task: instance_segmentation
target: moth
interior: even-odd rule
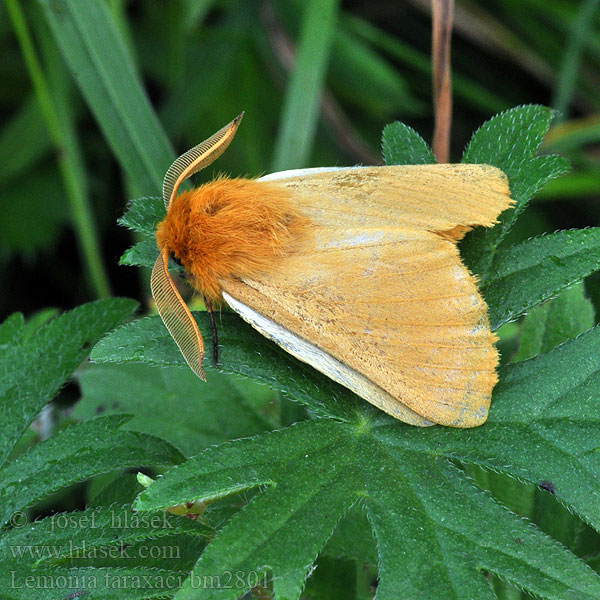
[[[167,215],[157,228],[156,239],[160,252],[151,275],[151,289],[159,313],[191,369],[203,380],[204,345],[199,329],[167,270],[170,256],[186,269],[188,282],[203,295],[208,308],[224,302],[261,333],[295,356],[397,419],[418,426],[437,424],[455,427],[475,427],[487,419],[498,359],[485,305],[475,279],[462,262],[456,245],[473,226],[492,227],[500,213],[512,205],[505,173],[489,165],[462,164],[300,169],[271,174],[257,179],[220,177],[194,189],[177,193],[183,181],[218,158],[231,143],[244,113],[210,137],[181,156],[167,170],[162,188]]]

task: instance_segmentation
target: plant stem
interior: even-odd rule
[[[452,110],[451,75],[450,57],[452,24],[454,11],[454,0],[432,0],[432,53],[433,75],[433,89],[435,120],[435,124],[432,148],[438,162],[445,163],[449,161],[450,134]]]

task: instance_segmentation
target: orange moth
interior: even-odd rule
[[[151,286],[157,309],[191,369],[203,380],[203,342],[196,323],[167,272],[170,255],[185,267],[190,284],[204,296],[208,307],[223,301],[266,337],[395,418],[420,427],[436,423],[456,427],[474,427],[486,421],[498,359],[484,301],[477,288],[476,279],[461,262],[456,243],[474,226],[492,226],[500,213],[511,205],[506,175],[493,166],[464,164],[302,169],[276,173],[257,179],[219,179],[178,195],[179,186],[186,178],[214,161],[228,147],[241,121],[242,114],[212,136],[179,157],[167,171],[162,188],[167,214],[155,232],[160,253],[152,271]]]

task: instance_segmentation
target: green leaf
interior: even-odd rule
[[[275,149],[271,170],[275,171],[306,166],[315,133],[319,113],[318,106],[324,83],[332,41],[335,35],[339,0],[310,0],[306,5],[294,69],[287,87],[281,118],[280,131],[275,143]]]
[[[29,316],[22,331],[23,334],[22,339],[27,340],[37,333],[40,328],[54,318],[59,314],[59,310],[55,308],[45,308]]]
[[[600,466],[600,458],[596,450],[600,426],[600,416],[597,409],[598,390],[600,386],[600,354],[596,351],[600,340],[600,327],[596,327],[586,333],[555,348],[546,354],[508,366],[500,370],[500,381],[494,389],[490,414],[486,425],[469,431],[466,437],[462,431],[445,428],[438,428],[434,439],[426,432],[410,429],[399,442],[411,446],[415,440],[425,443],[432,452],[445,454],[536,484],[543,481],[553,482],[557,499],[567,505],[595,528],[600,530],[600,484],[596,475]]]
[[[553,116],[552,110],[546,107],[538,105],[524,105],[507,110],[496,115],[482,125],[473,135],[463,155],[463,162],[471,164],[487,163],[494,156],[497,165],[506,172],[511,170],[514,175],[519,175],[524,162],[530,159],[538,150],[547,132]]]
[[[51,567],[40,567],[33,571],[28,567],[11,560],[5,560],[0,575],[0,587],[2,591],[2,600],[55,600],[59,598],[67,600],[121,600],[125,597],[129,600],[140,600],[171,597],[186,574],[185,572],[154,568],[130,567],[114,568],[76,567],[65,569],[58,573]]]
[[[586,535],[594,537],[597,546],[597,535],[576,516],[564,506],[547,490],[525,483],[503,474],[483,469],[471,464],[467,469],[467,473],[505,505],[519,514],[528,518],[544,531],[580,556],[588,553],[580,549],[580,540]],[[585,298],[581,284],[563,291],[557,298],[535,308],[525,318],[521,332],[519,349],[513,361],[524,360],[537,354],[546,353],[559,344],[575,337],[594,326],[594,312],[591,302]]]
[[[158,249],[154,238],[146,238],[136,244],[124,252],[119,261],[119,264],[123,266],[139,266],[152,268],[158,255]]]
[[[350,424],[321,419],[298,424],[282,431],[213,447],[167,473],[139,496],[135,504],[137,510],[155,510],[194,495],[214,499],[248,487],[267,487],[228,522],[207,547],[192,572],[192,577],[231,569],[243,572],[272,570],[275,598],[297,598],[312,564],[343,513],[360,498],[374,530],[379,552],[378,598],[397,598],[398,573],[403,573],[402,581],[404,597],[441,598],[494,598],[480,569],[489,570],[544,598],[563,598],[569,592],[580,598],[592,598],[600,592],[600,579],[565,549],[499,505],[473,485],[443,457],[408,446],[402,442],[405,431],[419,431],[433,442],[439,430],[420,430],[389,421],[381,430],[376,421]],[[175,598],[182,599],[235,598],[239,590],[194,590],[189,580]]]
[[[245,376],[283,391],[291,398],[301,401],[319,413],[348,419],[356,403],[365,403],[352,393],[307,365],[297,360],[257,332],[236,315],[223,312],[217,322],[219,330],[219,371]],[[158,315],[137,320],[117,329],[99,342],[92,351],[91,358],[95,362],[110,363],[143,362],[152,365],[183,365],[187,364]],[[204,339],[211,339],[211,332],[209,319],[206,313],[194,312],[194,316]],[[215,369],[207,359],[204,365],[207,373]]]
[[[242,394],[238,392],[228,377],[215,373],[209,373],[207,386],[187,367],[156,368],[141,364],[133,365],[92,365],[78,375],[83,397],[73,411],[73,418],[88,419],[97,414],[129,413],[135,416],[124,428],[154,435],[170,442],[188,456],[196,453],[207,446],[235,438],[259,433],[270,428],[269,423],[244,403]],[[178,419],[157,419],[156,414],[176,414]]]
[[[157,504],[168,495],[182,494],[184,484],[190,489],[201,489],[200,483],[209,485],[202,491],[211,491],[201,496],[218,498],[232,492],[257,485],[275,483],[235,516],[211,545],[220,539],[220,553],[226,545],[234,570],[243,572],[262,571],[258,565],[266,565],[274,570],[274,589],[276,598],[293,598],[299,595],[307,572],[340,516],[339,505],[348,507],[355,501],[352,497],[352,477],[340,462],[338,473],[327,464],[330,450],[338,448],[343,461],[343,429],[337,429],[333,423],[319,420],[294,426],[286,430],[269,434],[265,439],[257,438],[242,440],[219,447],[219,462],[226,468],[207,470],[205,460],[212,460],[207,454],[212,452],[213,466],[216,456],[213,447],[187,463],[185,469],[168,473],[166,486],[153,484],[136,502],[136,510],[145,510],[149,503]],[[223,561],[210,558],[205,552],[193,573],[222,572]],[[278,500],[278,508],[257,532],[253,524],[261,522],[267,516],[266,509]],[[213,590],[213,597],[236,597],[236,591]],[[192,589],[184,587],[177,597],[182,598],[193,597]],[[261,556],[251,556],[252,552],[262,547]],[[293,478],[281,477],[286,469]],[[233,522],[237,523],[237,532],[230,527]],[[190,470],[197,470],[190,479]],[[249,526],[255,530],[250,535]],[[204,598],[212,597],[205,592]],[[296,550],[290,551],[293,543]],[[310,455],[305,454],[310,447]]]
[[[135,309],[136,303],[132,300],[116,298],[89,303],[61,315],[40,328],[36,335],[26,339],[14,339],[11,345],[0,346],[0,395],[3,407],[3,417],[0,422],[0,464],[4,461],[19,437],[81,362],[85,359],[94,343],[106,332],[124,321]],[[8,328],[14,330],[14,320]]]
[[[523,323],[518,350],[513,360],[516,362],[549,352],[553,348],[566,340],[571,339],[593,327],[595,322],[593,304],[584,296],[584,286],[580,284],[567,289],[562,292],[554,299],[538,307],[529,312]]]
[[[554,299],[532,310],[524,320],[521,332],[519,348],[513,360],[517,362],[539,354],[546,353],[565,341],[576,337],[595,325],[593,304],[584,296],[584,285],[580,284],[563,291]],[[577,549],[580,540],[585,532],[589,530],[583,522],[558,502],[550,492],[536,487],[528,495],[531,499],[531,509],[521,513],[528,516],[543,530],[572,550]],[[521,497],[525,496],[521,490]],[[502,476],[494,474],[497,478]],[[522,488],[522,484],[516,484]]]
[[[358,498],[366,510],[378,544],[380,581],[377,594],[382,598],[397,598],[397,573],[411,574],[403,579],[404,593],[425,598],[454,597],[493,598],[480,569],[490,571],[514,585],[544,598],[595,598],[600,592],[600,579],[568,551],[478,491],[447,458],[481,466],[533,483],[550,482],[557,498],[593,526],[600,530],[600,483],[595,475],[600,465],[596,450],[600,421],[596,405],[600,380],[599,327],[534,359],[503,368],[486,425],[467,431],[448,428],[419,428],[406,426],[361,405],[354,422],[341,423],[327,419],[312,420],[280,431],[211,448],[169,472],[140,495],[135,505],[138,510],[154,510],[195,498],[218,498],[250,487],[267,486],[225,526],[204,552],[193,572],[196,576],[228,570],[272,569],[277,597],[296,598],[310,568],[340,518]],[[176,598],[234,598],[225,590],[205,590],[195,597],[188,584]]]
[[[212,532],[209,528],[196,521],[163,512],[140,515],[132,512],[130,504],[122,505],[114,504],[110,506],[89,508],[83,511],[60,513],[8,530],[0,539],[0,553],[19,560],[33,568],[43,563],[56,562],[69,557],[82,559],[86,557],[100,556],[100,552],[93,552],[102,547],[107,548],[106,559],[110,556],[108,548],[126,546],[142,541],[180,534],[204,538],[208,537]],[[47,544],[49,539],[53,540],[51,549]],[[123,559],[127,559],[129,553],[123,552]],[[113,552],[112,556],[118,556],[118,552]]]
[[[383,130],[382,139],[382,152],[386,165],[434,164],[436,161],[431,149],[422,137],[412,128],[400,122],[396,122],[387,125]]]
[[[586,276],[600,268],[600,228],[564,231],[537,237],[503,250],[497,250],[489,276],[482,288],[482,292],[488,303],[490,326],[495,329],[551,297],[567,287],[582,280]]]
[[[377,547],[369,521],[362,507],[357,503],[351,507],[347,514],[341,520],[323,550],[322,555],[352,560],[375,567],[377,566],[378,560]]]
[[[70,426],[30,449],[15,460],[6,464],[0,473],[0,523],[5,524],[14,512],[22,510],[50,493],[75,482],[113,470],[116,466],[123,468],[145,465],[171,465],[181,461],[183,457],[175,448],[165,441],[150,435],[128,431],[122,431],[118,428],[129,420],[129,416],[119,415],[94,419],[81,424]]]
[[[82,3],[76,0],[40,0],[52,32],[69,68],[114,153],[132,181],[137,194],[157,194],[161,189],[163,175],[174,158],[173,150],[148,100],[123,42],[112,20],[106,4],[102,2]]]
[[[327,557],[321,557],[318,561],[316,568],[309,578],[302,597],[311,600],[352,600],[356,598],[357,590],[357,567],[355,561],[348,561],[331,559]]]
[[[7,345],[14,343],[20,343],[24,333],[25,325],[25,320],[22,313],[14,313],[6,318],[0,325],[0,346]]]
[[[125,214],[119,219],[118,223],[146,237],[124,252],[119,261],[119,265],[153,267],[158,253],[154,235],[157,224],[164,219],[166,213],[162,197],[145,197],[130,201]]]
[[[51,150],[51,145],[39,104],[34,96],[30,96],[22,104],[15,115],[7,123],[0,132],[0,180],[4,185],[13,178],[23,174],[30,175],[36,162]]]
[[[165,218],[166,212],[165,206],[162,197],[153,196],[155,197],[144,197],[131,200],[128,204],[126,212],[122,217],[117,220],[119,224],[141,234],[149,236],[154,236],[157,224]]]
[[[534,157],[550,124],[553,114],[551,110],[545,107],[534,105],[529,105],[511,109],[497,115],[482,125],[474,134],[463,155],[462,163],[488,164],[498,167],[504,171],[509,181],[511,196],[515,202],[514,208],[505,212],[500,216],[498,224],[491,230],[480,228],[469,234],[461,245],[461,252],[466,263],[481,279],[484,284],[491,271],[491,265],[496,249],[526,206],[530,198],[548,181],[567,171],[569,167],[566,160],[557,156]]]

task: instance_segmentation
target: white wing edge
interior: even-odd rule
[[[354,166],[356,167],[321,167],[289,170],[268,174],[259,178],[258,181],[270,181],[303,176],[316,173],[358,169],[366,167]]]
[[[344,386],[390,415],[411,425],[424,426],[434,425],[434,423],[426,419],[403,404],[365,377],[311,343],[264,316],[232,297],[223,290],[222,295],[227,304],[246,321],[263,335],[277,344],[296,358],[310,365],[334,381]]]

